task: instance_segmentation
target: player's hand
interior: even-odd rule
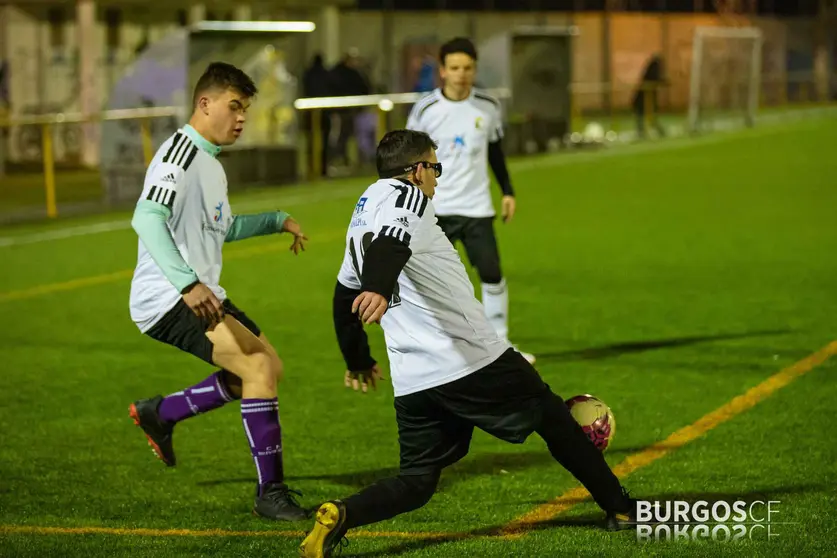
[[[366,291],[357,296],[354,301],[352,307],[352,313],[358,313],[360,320],[365,324],[380,323],[380,319],[382,318],[388,307],[388,301],[381,294]]]
[[[304,243],[308,241],[308,237],[303,233],[298,222],[291,217],[287,217],[283,224],[283,231],[293,235],[294,239],[290,249],[296,255],[298,255],[300,251],[305,251],[305,245]]]
[[[197,283],[189,290],[183,294],[183,300],[196,315],[206,321],[211,328],[221,322],[224,316],[223,306],[211,289],[202,283]]]
[[[291,251],[293,251],[295,255],[298,255],[300,251],[305,251],[305,247],[304,242],[308,242],[308,237],[301,233],[294,235],[294,240],[290,248]]]
[[[514,196],[505,195],[502,199],[502,206],[501,213],[503,222],[506,223],[510,222],[514,216],[516,209],[516,202]]]
[[[377,364],[375,364],[371,369],[362,371],[352,372],[348,370],[345,372],[344,383],[346,388],[353,388],[355,392],[360,390],[364,393],[367,393],[369,384],[375,391],[377,388],[377,380],[384,379]]]

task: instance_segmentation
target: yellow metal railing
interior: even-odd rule
[[[9,118],[0,118],[0,129],[22,126],[40,126],[42,131],[42,152],[46,209],[48,217],[53,218],[58,216],[56,193],[55,168],[55,161],[53,139],[53,128],[60,125],[123,120],[139,120],[142,141],[143,155],[146,164],[150,164],[154,154],[150,124],[150,119],[177,116],[182,116],[182,109],[178,107],[157,107],[151,108],[117,109],[94,114],[72,113],[64,113],[41,115],[26,115]]]
[[[388,116],[396,106],[412,104],[424,97],[428,93],[402,93],[358,96],[303,98],[297,99],[294,104],[294,109],[311,112],[309,137],[303,137],[300,145],[306,147],[310,146],[311,159],[307,164],[308,178],[321,176],[323,168],[322,154],[324,140],[321,125],[324,111],[351,108],[374,108],[377,113],[377,138],[379,139],[388,131],[389,125]],[[605,105],[604,100],[606,95],[612,99],[620,95],[633,95],[638,86],[634,84],[606,83],[574,83],[569,85],[571,119],[576,129],[582,129],[585,116],[585,107],[598,107],[600,112]],[[648,127],[656,116],[653,95],[644,95],[644,118]],[[504,88],[488,89],[486,92],[499,99],[503,100],[511,98],[511,90]],[[666,85],[650,84],[642,87],[647,90],[660,89]],[[611,102],[611,113],[615,107],[623,107],[625,102]],[[604,118],[613,120],[613,113]]]
[[[61,125],[123,120],[138,120],[144,162],[149,165],[155,152],[151,132],[151,120],[155,118],[183,117],[182,107],[159,107],[111,110],[95,114],[69,113],[9,116],[8,112],[0,111],[0,129],[27,126],[39,126],[42,132],[41,143],[46,212],[49,217],[56,217],[58,213],[56,194],[56,149],[53,133]],[[325,111],[346,108],[371,108],[376,111],[377,119],[376,133],[378,140],[386,133],[392,124],[390,116],[395,107],[412,104],[424,97],[427,93],[402,93],[396,94],[338,97],[301,98],[294,101],[294,109],[311,112],[310,136],[302,136],[301,150],[312,153],[307,165],[308,177],[320,178],[323,167],[323,150],[325,139],[322,134],[322,121]],[[624,119],[634,110],[631,100],[638,87],[636,83],[577,83],[570,84],[568,88],[571,119],[575,130],[583,129],[586,120],[594,119],[605,125],[606,129],[618,131],[621,126],[635,124]],[[806,104],[826,101],[817,97],[813,76],[801,75],[761,76],[762,105]],[[660,88],[660,107],[678,114],[684,110],[684,105],[664,90],[668,84],[648,84],[647,89]],[[652,95],[645,95],[644,117],[649,128],[653,119],[657,117]],[[502,100],[512,98],[510,89],[488,89],[489,94]],[[788,94],[789,84],[796,86],[791,99]],[[0,154],[8,160],[7,153]]]

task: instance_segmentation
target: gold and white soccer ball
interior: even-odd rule
[[[612,441],[616,430],[615,418],[611,410],[603,401],[589,394],[584,394],[570,398],[566,402],[571,414],[582,427],[585,433],[595,446],[604,452]]]

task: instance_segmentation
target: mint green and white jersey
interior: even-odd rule
[[[195,275],[185,277],[183,285],[175,285],[162,271],[140,239],[138,249],[138,259],[132,282],[130,296],[130,311],[132,319],[143,333],[149,329],[181,299],[180,290],[196,279],[207,285],[222,302],[227,296],[220,284],[222,265],[222,249],[233,218],[229,206],[226,175],[222,166],[216,158],[220,150],[188,125],[180,129],[159,148],[147,171],[139,204],[153,202],[168,209],[167,225],[177,249]]]

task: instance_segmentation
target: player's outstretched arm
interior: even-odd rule
[[[346,387],[353,387],[356,392],[361,388],[363,393],[367,393],[369,384],[376,390],[377,380],[382,378],[378,365],[372,357],[368,342],[368,338],[363,326],[352,311],[353,303],[357,296],[361,294],[360,290],[350,288],[337,281],[333,296],[333,321],[338,343],[346,365],[346,369],[344,381]]]
[[[232,224],[227,232],[225,242],[232,242],[253,237],[285,232],[292,234],[294,239],[290,249],[296,254],[306,249],[304,244],[308,239],[301,229],[299,223],[284,211],[276,211],[257,214],[241,215],[234,215]]]

